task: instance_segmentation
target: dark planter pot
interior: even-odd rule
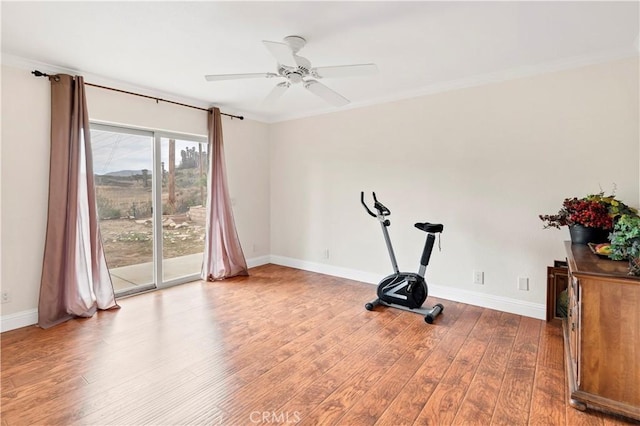
[[[574,224],[569,227],[571,239],[572,244],[580,244],[585,245],[589,243],[593,243],[596,244],[608,242],[608,236],[610,231],[599,228],[592,228],[583,226],[578,224]]]

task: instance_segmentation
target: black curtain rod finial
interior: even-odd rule
[[[35,70],[31,72],[34,76],[39,77],[49,77],[55,79],[53,80],[57,82],[61,79],[60,78],[58,75],[52,76],[48,74],[42,72],[38,70]]]

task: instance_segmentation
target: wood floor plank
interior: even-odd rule
[[[420,322],[412,322],[409,327],[405,330],[392,341],[390,345],[397,345],[404,349],[402,356],[392,367],[383,371],[383,375],[375,385],[367,389],[365,393],[340,419],[340,424],[356,424],[361,425],[374,424],[398,393],[430,354],[429,348],[434,345],[437,338],[436,328],[427,328]]]
[[[545,425],[566,424],[566,414],[564,410],[564,392],[562,388],[565,386],[564,370],[544,369],[537,369],[535,377],[535,382],[532,394],[529,418],[529,423],[533,425]]]
[[[542,322],[532,318],[522,317],[517,332],[513,350],[510,358],[509,365],[514,367],[525,368],[535,368],[537,360],[538,352],[540,331],[542,326]]]
[[[475,373],[476,368],[486,349],[487,343],[483,341],[474,339],[465,340],[463,348],[459,351],[455,359],[433,392],[417,418],[415,423],[422,424],[430,423],[439,424],[451,424],[455,417],[462,401],[467,391],[469,385]]]
[[[433,325],[426,324],[421,316],[392,309],[365,310],[363,304],[374,297],[376,286],[275,265],[251,268],[251,275],[212,283],[200,281],[118,300],[123,309],[96,313],[95,317],[70,321],[47,330],[29,327],[0,334],[0,419],[2,425],[163,425],[184,424],[207,425],[251,425],[268,423],[357,425],[490,424],[617,425],[634,424],[630,420],[595,411],[579,412],[568,406],[560,326],[520,316],[429,297],[426,304],[442,303],[446,309]]]
[[[530,410],[529,423],[535,425],[566,424],[566,414],[564,409],[566,384],[563,359],[563,349],[564,345],[560,328],[546,324],[542,329],[539,340],[537,364]]]
[[[441,338],[436,341],[433,348],[429,348],[430,353],[425,361],[399,392],[380,417],[376,423],[380,425],[408,424],[412,425],[441,379],[445,375],[460,349],[464,343],[466,336],[453,332],[458,321],[463,321],[470,316],[461,314],[470,307],[464,306],[455,320],[450,322],[449,326],[440,328],[444,333]]]
[[[492,338],[469,387],[454,419],[453,424],[463,425],[476,423],[481,424],[490,424],[500,392],[505,371],[512,351],[515,337],[495,334]]]
[[[582,412],[571,407],[567,404],[565,407],[567,425],[594,426],[602,426],[604,422],[602,414],[598,412],[590,410],[591,411]]]
[[[506,370],[501,389],[491,423],[498,425],[519,425],[528,424],[534,375],[535,375],[535,368],[528,367],[510,366]]]
[[[305,423],[318,424],[334,424],[368,389],[377,382],[386,369],[390,368],[400,357],[403,349],[389,345],[408,325],[410,321],[410,317],[406,315],[399,315],[385,327],[377,330],[373,335],[369,335],[367,339],[375,339],[371,341],[383,344],[367,346],[369,353],[361,357],[358,367],[350,377],[349,381],[344,382],[313,409],[301,412],[301,417]],[[384,345],[386,350],[380,351]]]
[[[347,357],[335,365],[325,374],[295,395],[284,405],[280,409],[287,412],[308,413],[310,407],[317,406],[328,398],[333,393],[337,391],[342,384],[354,377],[362,374],[361,365],[366,362],[369,357],[373,356],[380,350],[386,350],[385,346],[380,344],[380,340],[374,338],[375,328],[369,328],[364,334],[360,336],[349,345],[356,349]],[[424,323],[412,314],[401,314],[409,325],[409,330],[416,330],[416,326],[421,332],[417,340],[416,347],[429,352],[430,345],[439,333],[438,329],[430,329],[424,328]],[[370,313],[371,316],[375,316],[376,320],[370,327],[379,327],[380,314],[388,314],[390,311]],[[390,334],[388,338],[394,338]]]

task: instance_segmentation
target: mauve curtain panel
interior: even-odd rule
[[[218,280],[240,275],[248,275],[247,264],[238,238],[233,216],[227,184],[224,157],[221,115],[219,108],[214,108],[208,115],[209,168],[208,181],[208,190],[206,212],[207,216],[206,225],[205,245],[201,278],[209,281]]]
[[[58,75],[49,77],[51,85],[51,142],[48,217],[38,311],[38,326],[48,328],[75,317],[90,317],[99,309],[109,309],[118,308],[104,253],[99,230],[92,163],[89,122],[83,78],[79,76]]]

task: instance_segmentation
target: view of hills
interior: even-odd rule
[[[102,175],[104,176],[125,177],[129,177],[142,174],[142,170],[120,170],[118,171],[109,172],[104,174]]]

